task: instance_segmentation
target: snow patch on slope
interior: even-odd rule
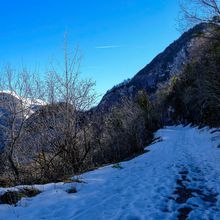
[[[0,91],[0,95],[2,95],[6,94],[11,96],[15,98],[20,101],[21,106],[24,111],[26,111],[27,117],[28,117],[35,112],[35,110],[39,108],[41,106],[47,105],[48,104],[44,101],[39,99],[31,98],[24,97],[17,94],[16,92],[7,90],[2,90],[4,91]]]

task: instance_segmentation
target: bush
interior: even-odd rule
[[[29,197],[33,197],[39,194],[40,192],[41,191],[33,187],[29,188],[26,187],[17,191],[8,191],[4,193],[4,194],[0,196],[0,203],[3,204],[16,205],[22,198]]]

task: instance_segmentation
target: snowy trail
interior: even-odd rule
[[[130,161],[121,163],[123,169],[114,169],[109,166],[84,174],[83,178],[87,183],[77,185],[78,191],[76,194],[68,194],[64,191],[70,186],[67,184],[50,184],[38,186],[43,192],[34,198],[21,200],[17,207],[12,207],[5,205],[0,205],[0,220],[22,219],[35,220],[39,219],[72,220],[153,220],[159,219],[163,220],[167,219],[172,220],[180,219],[205,220],[220,220],[220,149],[216,147],[220,141],[218,138],[220,134],[216,133],[211,134],[207,129],[199,130],[196,128],[177,126],[178,127],[168,127],[157,132],[157,137],[162,137],[163,141],[154,144],[149,147],[150,152],[140,156]]]

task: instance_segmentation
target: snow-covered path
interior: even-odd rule
[[[57,184],[50,184],[38,186],[43,192],[34,198],[21,200],[17,207],[4,205],[0,205],[0,220],[20,219],[25,220],[53,219],[58,220],[138,220],[176,219],[215,220],[220,219],[220,150],[217,146],[220,142],[219,138],[220,134],[216,133],[211,134],[207,129],[199,130],[196,128],[177,126],[178,127],[168,127],[157,132],[157,136],[162,138],[163,141],[156,143],[147,148],[151,151],[130,161],[121,163],[123,169],[116,169],[109,166],[87,173],[82,176],[85,182],[77,185],[78,192],[75,194],[68,194],[65,191],[70,185],[61,183]]]

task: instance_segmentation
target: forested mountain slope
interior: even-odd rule
[[[196,59],[200,56],[201,48],[210,41],[202,36],[208,34],[213,27],[213,25],[202,23],[184,33],[182,36],[170,45],[161,53],[157,56],[131,79],[124,82],[114,87],[105,94],[98,106],[99,109],[108,109],[117,104],[122,99],[125,97],[134,97],[138,91],[144,89],[149,95],[153,95],[160,87],[167,83],[173,76],[181,74],[186,64],[191,62],[192,60]]]

